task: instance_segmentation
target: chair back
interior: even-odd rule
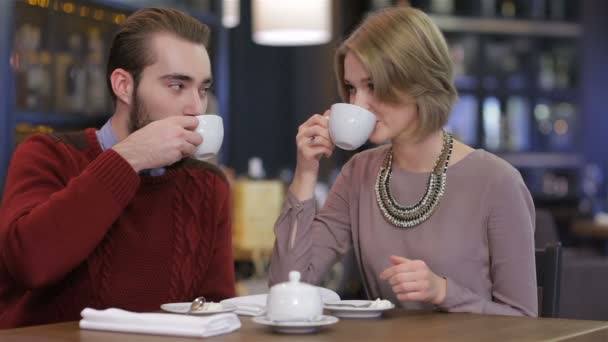
[[[544,248],[547,244],[551,244],[556,242],[560,242],[559,234],[556,222],[551,212],[547,210],[543,209],[537,209],[536,212],[535,230],[534,235],[536,248]]]
[[[562,258],[562,252],[561,243],[558,242],[546,245],[544,249],[536,249],[536,272],[538,289],[539,311],[539,316],[544,317],[558,317],[559,313],[560,282],[561,278]]]

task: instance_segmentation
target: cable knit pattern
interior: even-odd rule
[[[173,202],[173,220],[174,238],[172,264],[172,271],[170,287],[170,297],[172,301],[177,301],[178,293],[184,293],[184,289],[183,278],[181,272],[185,269],[187,269],[187,262],[188,254],[186,250],[187,248],[187,239],[184,227],[184,216],[182,213],[182,207],[184,202],[183,195],[183,188],[178,185],[177,189],[177,194]],[[189,298],[192,295],[187,294]]]
[[[95,251],[94,257],[90,258],[89,259],[91,283],[94,288],[95,286],[94,295],[95,307],[101,308],[105,306],[103,300],[107,295],[111,276],[111,271],[112,249],[111,245],[112,241],[112,231],[110,230],[102,242]]]
[[[215,239],[215,232],[211,232],[213,233],[203,239],[203,236],[199,235],[196,244],[202,247],[197,250],[194,260],[197,262],[194,265],[195,269],[194,276],[194,281],[190,289],[194,297],[200,296],[195,292],[199,290],[199,285],[202,279],[202,275],[205,274],[209,266],[209,258],[204,256],[209,252],[209,246],[212,246]],[[200,181],[193,177],[191,178],[192,182],[199,183],[197,187],[205,189],[201,203],[202,205],[200,209],[201,215],[201,222],[207,222],[212,225],[216,225],[216,221],[212,214],[213,213],[212,208],[213,199],[212,195],[216,190],[211,176]]]
[[[201,295],[209,300],[218,301],[235,295],[231,232],[230,192],[228,184],[215,166],[197,161],[188,161],[169,167],[163,176],[138,176],[113,149],[102,152],[93,129],[84,132],[51,136],[37,135],[20,144],[13,156],[0,213],[0,329],[78,319],[80,311],[88,306],[100,309],[117,307],[132,311],[156,311],[162,303],[190,300]]]
[[[215,220],[209,214],[215,210],[213,203],[213,195],[215,191],[214,181],[216,177],[207,177],[203,179],[199,179],[189,171],[185,182],[180,184],[173,204],[175,239],[173,255],[172,278],[170,290],[171,298],[177,301],[176,293],[188,293],[190,299],[200,296],[200,285],[208,267],[210,250],[207,248],[214,239],[214,231],[208,235],[203,235],[200,230],[189,230],[185,227],[192,227],[197,225],[196,220],[215,226]],[[188,200],[184,196],[184,188],[195,188],[203,190]],[[183,212],[197,212],[201,215],[198,218],[181,214]]]

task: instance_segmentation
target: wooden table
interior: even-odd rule
[[[319,333],[307,335],[289,335],[274,333],[267,328],[253,323],[250,317],[241,316],[242,328],[231,334],[208,338],[215,341],[393,341],[505,341],[540,341],[553,340],[608,341],[608,322],[560,319],[536,318],[412,311],[393,310],[380,319],[342,319],[336,324],[322,329]],[[0,330],[0,342],[11,342],[38,341],[42,342],[61,341],[85,341],[90,342],[113,341],[177,341],[200,340],[174,337],[127,334],[84,330],[80,330],[77,322],[62,323],[7,330]]]
[[[571,229],[574,234],[578,236],[585,237],[589,237],[597,239],[608,239],[608,225],[604,224],[598,223],[592,220],[576,220],[572,225]]]

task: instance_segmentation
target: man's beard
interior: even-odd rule
[[[133,107],[129,115],[129,124],[128,129],[130,134],[143,127],[150,123],[152,121],[150,118],[149,112],[144,102],[139,96],[136,87],[134,90],[133,103]]]

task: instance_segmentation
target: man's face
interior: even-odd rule
[[[156,62],[144,68],[139,81],[134,88],[134,93],[131,110],[129,128],[130,133],[142,127],[151,122],[172,116],[185,115],[199,115],[205,112],[207,105],[207,93],[212,81],[211,76],[211,68],[208,53],[203,45],[192,43],[169,34],[155,34],[151,39],[149,48],[156,55]]]

